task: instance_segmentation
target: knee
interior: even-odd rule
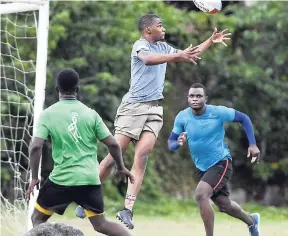
[[[196,190],[194,199],[195,199],[196,202],[200,202],[204,200],[206,200],[210,198],[208,193],[207,193],[203,191],[198,191]]]

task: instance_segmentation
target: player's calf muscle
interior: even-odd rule
[[[225,202],[227,203],[222,203],[218,204],[220,203],[215,203],[219,211],[220,212],[229,214],[230,213],[233,211],[232,207],[231,202],[229,203]]]
[[[136,155],[138,156],[135,156],[134,160],[133,169],[137,169],[135,170],[139,169],[142,170],[146,168],[147,163],[148,159],[148,155],[144,155],[140,156]]]
[[[119,225],[113,222],[108,221],[104,216],[93,216],[95,217],[90,217],[90,222],[92,223],[94,230],[98,232],[106,235],[117,236],[129,236],[130,234],[123,228]]]
[[[50,217],[50,215],[46,215],[40,212],[36,209],[35,209],[31,217],[31,219],[33,227],[34,227],[42,223],[45,223]]]

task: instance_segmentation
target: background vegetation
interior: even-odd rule
[[[194,186],[194,167],[191,161],[187,147],[175,153],[170,152],[167,148],[167,139],[171,131],[176,114],[187,106],[186,97],[189,86],[195,82],[201,82],[207,86],[210,104],[219,104],[235,108],[249,115],[254,125],[257,143],[261,151],[261,164],[252,166],[246,158],[248,142],[240,124],[227,124],[227,140],[233,156],[234,174],[231,185],[236,194],[241,189],[242,201],[255,201],[259,203],[280,206],[288,203],[288,128],[286,124],[288,119],[288,93],[287,72],[288,48],[287,43],[288,33],[287,2],[262,2],[246,8],[242,3],[228,4],[220,14],[211,15],[196,11],[191,2],[88,2],[51,2],[46,98],[45,108],[57,101],[57,95],[54,90],[54,77],[59,70],[65,67],[75,68],[81,76],[81,90],[78,98],[99,113],[112,131],[115,114],[123,95],[128,91],[130,76],[130,54],[133,43],[138,39],[137,20],[144,14],[152,12],[162,17],[167,33],[167,41],[176,48],[184,48],[191,44],[199,44],[211,35],[215,26],[219,29],[228,28],[232,35],[232,39],[227,48],[221,45],[215,45],[204,54],[200,63],[196,66],[189,64],[170,63],[167,68],[164,106],[164,125],[155,149],[150,157],[140,198],[144,202],[171,198],[182,199],[192,199]],[[125,191],[125,183],[116,183],[115,178],[112,178],[105,183],[105,196],[110,199],[122,201],[121,193]],[[133,147],[132,143],[125,157],[125,161],[130,167],[133,159]],[[35,58],[35,50],[31,47],[21,48]],[[99,154],[99,161],[108,153],[102,145]],[[49,161],[50,155],[49,145],[43,156]],[[2,184],[13,177],[8,175]],[[0,173],[6,173],[3,168],[9,168],[4,166]]]

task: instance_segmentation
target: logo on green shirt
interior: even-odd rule
[[[72,137],[75,142],[78,143],[80,138],[81,140],[82,138],[79,133],[77,126],[77,121],[78,113],[74,112],[72,112],[72,122],[68,127],[68,131]]]

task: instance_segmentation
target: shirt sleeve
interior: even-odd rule
[[[179,135],[183,132],[185,131],[184,128],[184,123],[183,121],[181,113],[182,115],[181,111],[176,117],[174,123],[174,124],[172,132]]]
[[[235,109],[226,107],[224,106],[216,106],[216,108],[218,115],[219,116],[221,121],[224,122],[232,122],[234,120],[235,116]]]
[[[111,135],[112,135],[108,128],[105,124],[102,119],[98,113],[96,113],[95,132],[96,136],[99,140],[100,140],[104,139]]]
[[[41,138],[47,140],[48,136],[49,136],[49,130],[48,128],[49,124],[49,120],[48,113],[44,111],[43,111],[40,116],[38,122],[36,126],[36,130],[35,137]]]
[[[132,53],[131,53],[133,57],[137,57],[138,52],[140,52],[142,50],[147,51],[151,51],[150,47],[149,46],[148,42],[147,42],[143,40],[138,40],[140,41],[135,42],[135,44],[134,44],[132,49]]]
[[[166,48],[167,54],[177,53],[178,51],[179,50],[166,43],[164,44],[166,44]]]

